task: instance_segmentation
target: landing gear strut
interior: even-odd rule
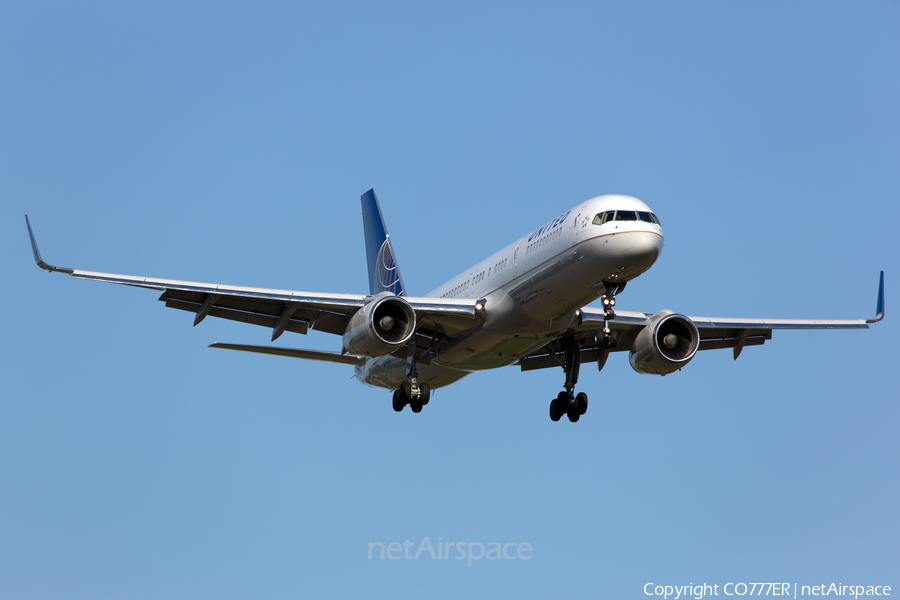
[[[566,375],[564,392],[560,392],[556,399],[551,401],[549,411],[551,420],[558,422],[565,413],[571,422],[577,422],[581,416],[586,413],[588,406],[588,399],[585,393],[575,394],[574,388],[578,380],[581,354],[579,341],[573,337],[560,341],[564,344],[565,362],[562,366]],[[598,345],[600,350],[600,356],[597,363],[598,369],[602,370],[611,349],[615,348],[618,342],[617,332],[611,332],[608,321],[615,319],[615,296],[624,290],[626,283],[616,283],[605,281],[597,286],[597,291],[601,291],[601,299],[604,311],[604,327],[602,333],[602,339],[595,339],[592,343]]]
[[[550,404],[550,418],[554,421],[559,421],[563,414],[566,414],[571,422],[577,422],[582,414],[586,413],[588,406],[588,399],[585,393],[575,394],[574,389],[577,383],[580,366],[580,349],[577,340],[571,338],[565,341],[565,362],[563,366],[566,376],[564,387],[565,391],[561,392]]]
[[[398,389],[394,391],[393,395],[392,406],[395,412],[401,412],[406,405],[409,405],[411,409],[414,413],[419,413],[425,405],[427,405],[430,399],[430,385],[426,382],[419,383],[417,373],[414,340],[411,344],[408,362],[409,366],[408,380],[402,383]]]
[[[615,345],[610,332],[608,321],[615,319],[615,313],[613,309],[616,302],[615,296],[624,290],[627,282],[619,284],[604,281],[602,284],[604,292],[601,295],[601,301],[604,311],[604,325],[603,334],[606,347],[612,347]]]

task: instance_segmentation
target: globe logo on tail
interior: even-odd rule
[[[403,295],[403,288],[390,243],[389,238],[386,238],[378,252],[375,268],[376,283],[377,287],[376,292],[387,291],[394,293],[396,295]]]

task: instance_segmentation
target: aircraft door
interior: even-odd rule
[[[578,208],[574,222],[575,234],[575,242],[580,242],[587,238],[589,234],[589,228],[593,215],[589,214],[589,205],[583,205]]]

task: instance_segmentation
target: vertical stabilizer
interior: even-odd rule
[[[370,293],[374,295],[384,291],[388,291],[400,296],[406,295],[404,286],[374,189],[365,192],[361,197],[370,288]]]

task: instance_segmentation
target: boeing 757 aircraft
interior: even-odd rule
[[[565,376],[563,390],[550,403],[550,418],[556,422],[564,415],[576,423],[589,407],[586,393],[575,393],[581,363],[593,362],[602,370],[610,352],[628,352],[632,369],[643,374],[667,375],[686,366],[699,350],[732,348],[735,360],[745,346],[762,345],[776,329],[864,329],[884,316],[883,270],[880,279],[874,320],[789,320],[689,317],[664,310],[654,313],[615,311],[616,295],[655,263],[664,244],[660,220],[647,205],[632,196],[612,195],[597,196],[561,214],[422,297],[408,296],[374,190],[361,196],[368,264],[369,294],[334,294],[241,287],[92,272],[49,265],[41,257],[30,223],[25,216],[35,260],[42,269],[69,274],[75,278],[160,290],[165,306],[194,313],[194,326],[210,316],[271,328],[273,342],[286,331],[305,335],[310,329],[342,336],[342,351],[332,352],[254,345],[213,343],[212,347],[354,365],[357,378],[368,385],[393,390],[393,409],[400,412],[408,405],[416,414],[429,402],[431,390],[452,384],[472,372],[514,365],[524,371],[561,366]],[[586,306],[599,298],[602,308]]]

